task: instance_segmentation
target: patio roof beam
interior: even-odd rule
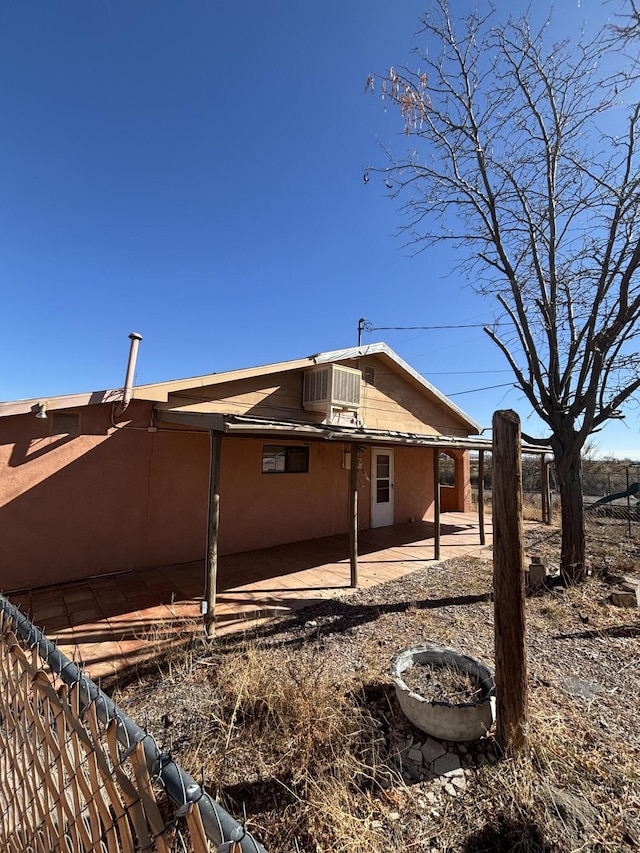
[[[227,436],[269,438],[282,438],[302,440],[352,442],[356,444],[429,447],[441,449],[481,450],[492,450],[491,438],[438,435],[426,435],[359,428],[336,427],[331,425],[269,420],[221,413],[165,410],[160,409],[155,412],[154,421],[217,431]],[[523,453],[550,453],[549,448],[523,446]]]

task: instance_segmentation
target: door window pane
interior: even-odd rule
[[[378,481],[376,485],[376,499],[377,503],[388,503],[390,499],[390,490],[388,481]]]
[[[378,455],[377,458],[377,478],[389,478],[390,468],[389,455]]]

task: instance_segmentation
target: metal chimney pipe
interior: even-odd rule
[[[118,407],[118,413],[121,414],[125,411],[131,401],[133,390],[133,385],[139,342],[143,339],[139,333],[133,332],[129,334],[131,342],[122,399]]]

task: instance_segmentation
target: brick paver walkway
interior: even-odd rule
[[[204,585],[204,563],[199,562],[96,577],[87,580],[10,594],[9,598],[71,658],[83,665],[91,679],[113,675],[186,640],[201,629],[200,603]],[[243,630],[261,620],[277,614],[284,614],[328,597],[351,593],[347,534],[221,557],[219,567],[215,633]],[[365,588],[403,575],[434,563],[433,525],[427,521],[359,532],[359,586]],[[446,512],[441,523],[441,560],[466,554],[490,555],[491,519],[485,519],[486,546],[480,546],[477,515]]]

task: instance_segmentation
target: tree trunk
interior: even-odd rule
[[[580,454],[570,456],[554,446],[554,454],[556,458],[556,471],[558,480],[561,502],[562,543],[561,548],[561,573],[566,583],[577,583],[583,581],[586,575],[586,539],[584,518],[583,495],[582,461]]]

